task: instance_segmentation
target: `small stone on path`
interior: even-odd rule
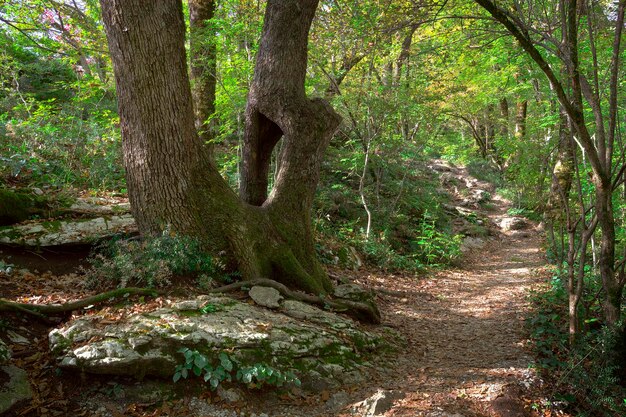
[[[281,296],[279,291],[274,288],[261,286],[253,286],[249,291],[249,295],[254,301],[258,305],[270,308],[279,308],[280,306],[279,301],[284,298]]]
[[[344,391],[339,391],[331,396],[331,397],[325,404],[328,410],[333,411],[338,411],[346,405],[349,401],[348,394]]]
[[[394,401],[404,398],[405,394],[401,391],[383,390],[379,389],[378,391],[368,398],[354,405],[353,404],[353,409],[360,414],[358,415],[365,417],[381,417],[394,406]]]
[[[500,225],[501,229],[506,232],[509,231],[520,230],[524,229],[529,225],[524,218],[518,217],[506,217],[501,220]]]

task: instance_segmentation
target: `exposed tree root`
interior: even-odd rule
[[[324,307],[329,308],[334,311],[345,313],[361,321],[377,324],[381,323],[381,316],[375,304],[345,300],[332,300],[317,296],[290,290],[284,285],[271,279],[256,279],[238,282],[210,290],[209,293],[224,293],[234,291],[246,287],[251,287],[257,285],[275,288],[286,298]],[[47,316],[62,314],[107,301],[113,298],[131,295],[145,295],[154,296],[162,293],[157,290],[131,287],[117,289],[82,299],[62,304],[39,304],[19,303],[0,298],[0,311],[13,311],[25,313],[47,321]]]
[[[113,298],[130,295],[148,295],[152,296],[156,295],[160,292],[154,289],[136,288],[123,288],[117,289],[75,301],[61,304],[39,304],[19,303],[0,298],[0,311],[14,311],[23,312],[41,318],[47,315],[55,315],[73,311],[82,308],[107,301]]]
[[[381,315],[376,305],[372,303],[360,302],[342,299],[338,300],[331,300],[327,298],[299,292],[292,291],[284,285],[274,280],[266,279],[262,278],[238,282],[210,290],[209,293],[223,293],[237,290],[243,287],[251,287],[256,285],[270,287],[276,289],[286,298],[304,302],[310,304],[326,307],[338,312],[343,312],[361,321],[376,324],[381,324]]]

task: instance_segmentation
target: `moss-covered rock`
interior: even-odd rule
[[[302,375],[314,370],[325,377],[341,381],[342,373],[356,369],[363,356],[382,347],[382,338],[360,329],[358,324],[350,319],[296,301],[288,300],[281,303],[280,313],[222,296],[201,296],[194,299],[177,302],[168,307],[131,315],[117,323],[102,322],[100,318],[93,316],[77,318],[49,334],[50,347],[55,352],[60,352],[59,363],[61,367],[102,374],[143,376],[147,375],[172,376],[177,365],[185,361],[179,350],[183,347],[196,350],[210,359],[218,356],[220,352],[226,352],[244,366],[262,362],[281,371],[296,370]],[[206,313],[201,313],[206,305],[217,306]],[[199,314],[188,314],[195,310]]]
[[[42,215],[47,211],[48,207],[47,199],[43,196],[38,196],[28,192],[10,190],[0,188],[0,226],[12,225],[28,219],[36,215]]]
[[[117,215],[105,216],[92,219],[73,219],[35,222],[9,227],[0,227],[0,243],[27,246],[53,246],[57,245],[91,243],[104,237],[122,233],[130,234],[136,231],[135,221],[129,213],[124,215]]]

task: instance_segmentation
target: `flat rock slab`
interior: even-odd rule
[[[97,315],[80,317],[49,333],[51,351],[57,353],[60,367],[100,374],[129,375],[140,377],[150,375],[168,377],[173,375],[176,365],[185,362],[179,350],[183,347],[196,349],[209,358],[216,358],[223,350],[243,364],[264,363],[280,369],[315,370],[325,377],[339,377],[350,374],[349,368],[356,367],[361,355],[379,348],[384,340],[374,334],[360,330],[354,321],[293,300],[284,301],[280,307],[282,314],[222,296],[204,296],[182,301],[148,312],[131,314],[125,318],[114,322]]]
[[[130,213],[130,203],[124,200],[98,197],[87,197],[85,198],[79,198],[69,207],[69,211],[82,214],[88,214],[97,216],[108,215],[118,215]]]
[[[0,228],[0,243],[24,246],[33,246],[40,247],[73,244],[92,243],[96,240],[111,235],[122,233],[136,233],[136,226],[133,217],[129,214],[106,216],[91,219],[65,220],[36,222]]]

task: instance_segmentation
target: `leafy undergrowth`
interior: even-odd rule
[[[547,398],[544,402],[533,404],[535,409],[548,413],[554,413],[559,409],[577,416],[619,416],[626,415],[626,387],[623,372],[626,356],[624,356],[624,333],[601,325],[596,317],[590,315],[584,322],[583,332],[575,344],[570,346],[568,341],[567,304],[567,295],[561,277],[556,273],[546,289],[532,293],[531,300],[533,305],[532,314],[527,318],[533,349],[537,359],[537,366],[546,384],[544,392]]]
[[[153,288],[169,286],[177,276],[194,276],[200,289],[206,289],[214,281],[223,282],[232,282],[238,275],[234,273],[226,273],[221,261],[201,251],[199,240],[189,237],[173,235],[166,231],[162,236],[140,240],[135,238],[115,240],[102,243],[96,249],[90,259],[92,267],[84,269],[87,286],[97,288],[136,286]]]

